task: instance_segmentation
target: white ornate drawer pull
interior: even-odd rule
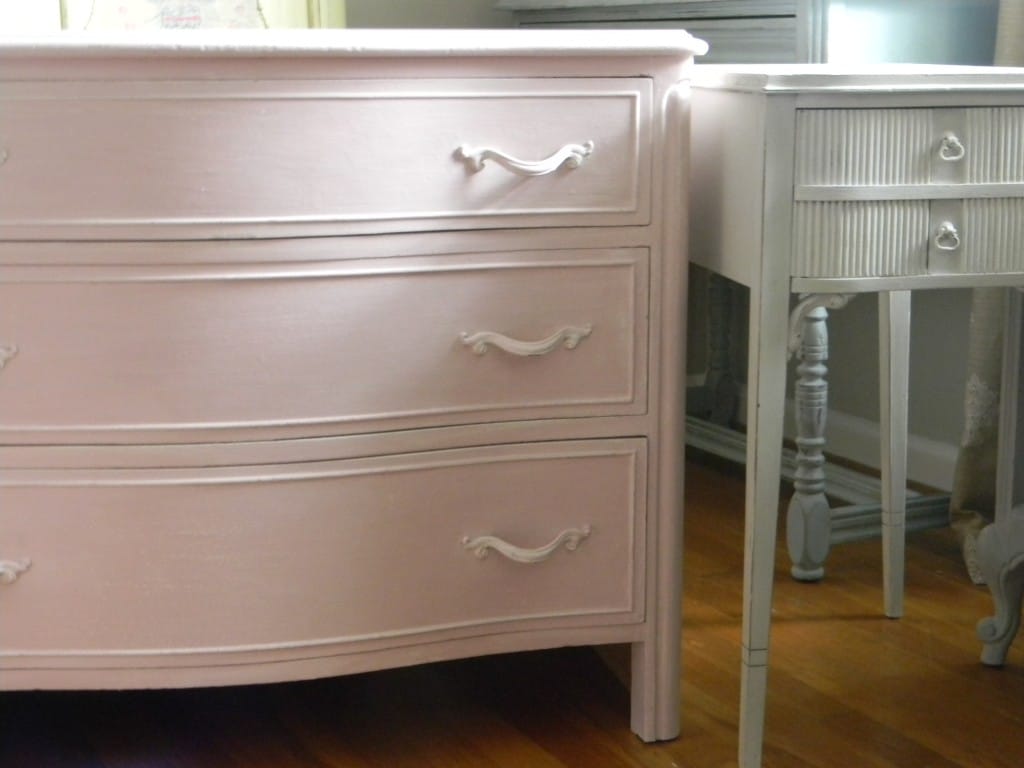
[[[961,244],[961,238],[956,226],[951,222],[947,221],[940,224],[937,230],[933,241],[936,248],[946,251],[953,251],[958,249]]]
[[[26,559],[16,561],[6,560],[0,560],[0,585],[8,585],[14,583],[19,577],[23,573],[28,570],[31,565],[31,561]]]
[[[0,370],[2,370],[6,365],[18,352],[18,348],[14,345],[0,345]]]
[[[484,355],[491,344],[510,354],[521,356],[535,356],[548,354],[560,345],[570,350],[576,348],[581,340],[591,334],[592,326],[588,324],[582,327],[570,326],[561,329],[551,336],[539,341],[531,342],[517,340],[495,332],[486,331],[474,333],[462,332],[459,337],[464,345],[471,346],[475,354]]]
[[[581,528],[571,528],[561,532],[547,545],[534,549],[522,548],[511,544],[495,536],[463,537],[462,542],[465,549],[472,551],[476,557],[482,559],[486,557],[489,550],[493,549],[507,558],[516,562],[530,564],[542,562],[547,559],[562,546],[569,551],[576,551],[581,541],[589,536],[591,532],[591,526],[585,525]]]
[[[961,160],[965,155],[965,147],[958,137],[952,133],[946,133],[941,141],[939,149],[939,155],[942,160],[950,162],[955,162]]]
[[[0,165],[2,165],[8,160],[9,154],[7,150],[0,148]]]
[[[477,172],[483,169],[485,161],[492,160],[512,172],[524,176],[539,176],[553,173],[564,165],[567,169],[574,169],[580,166],[593,152],[595,142],[587,141],[582,144],[567,144],[547,158],[537,161],[529,161],[521,160],[491,148],[473,148],[463,145],[456,150],[455,157],[465,163],[471,172]]]

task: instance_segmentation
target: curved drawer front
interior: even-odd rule
[[[642,621],[644,560],[643,525],[646,443],[641,440],[606,440],[476,448],[357,460],[210,470],[8,471],[0,479],[0,560],[26,567],[0,587],[0,664],[6,669],[29,668],[65,656],[62,666],[103,667],[126,655],[171,654],[261,651],[316,655],[348,642],[376,642],[385,647],[430,635],[471,636],[530,627],[622,624]],[[533,562],[516,562],[500,552],[506,544],[522,548]],[[475,548],[483,537],[495,537],[481,558]]]
[[[888,186],[942,184],[997,184],[1024,185],[1024,107],[973,107],[960,109],[835,109],[798,111],[796,145],[802,149],[797,154],[795,177],[797,186]],[[812,190],[802,192],[805,197],[814,197]]]
[[[5,441],[34,443],[195,442],[359,433],[388,429],[551,417],[637,414],[646,412],[647,251],[641,248],[599,251],[562,251],[361,260],[320,264],[219,267],[7,268],[0,289],[0,351],[4,351],[0,382],[0,433]]]
[[[0,239],[147,239],[269,236],[567,224],[614,225],[646,223],[649,217],[651,88],[648,79],[431,80],[303,82],[224,82],[8,83],[0,97],[0,148],[7,156],[0,169]],[[549,161],[539,166],[502,164],[506,156],[529,163]]]

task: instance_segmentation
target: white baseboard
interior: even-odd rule
[[[880,427],[878,422],[835,410],[829,410],[826,419],[827,454],[876,470],[880,470]],[[951,492],[958,452],[958,445],[911,434],[908,438],[907,468],[909,480],[946,493]],[[687,375],[687,389],[691,404],[699,410],[710,406],[710,401],[704,402],[710,396],[703,389],[705,373]],[[795,402],[787,398],[785,405],[784,436],[791,441],[796,437]],[[741,383],[735,418],[739,424],[746,424],[746,389]]]
[[[876,470],[880,470],[880,427],[878,422],[835,410],[829,410],[826,419],[826,454]],[[908,436],[907,457],[907,473],[909,482],[922,484],[946,493],[951,492],[958,451],[958,446],[912,434]],[[792,441],[796,436],[795,402],[787,398],[785,405],[784,436]],[[745,423],[746,411],[746,392],[742,387],[736,412],[739,423]]]
[[[852,506],[832,508],[830,541],[836,543],[878,537],[881,531],[881,514],[879,504],[881,487],[877,472],[880,466],[880,426],[877,422],[830,409],[826,419],[827,454],[862,466],[876,472],[863,472],[836,463],[826,464],[826,492],[831,498]],[[908,435],[908,481],[922,484],[946,493],[951,490],[957,456],[957,446],[914,435]],[[743,433],[690,416],[687,420],[686,445],[742,464],[746,461],[746,441]],[[948,495],[924,496],[908,490],[906,517],[908,531],[939,527],[948,524]],[[709,397],[698,377],[692,376],[688,378],[690,405],[710,406]],[[795,452],[785,447],[781,457],[781,476],[789,481],[793,480],[797,466]],[[787,399],[785,406],[784,437],[793,440],[796,435],[795,403]],[[741,389],[736,415],[739,421],[745,421],[746,408],[745,392]]]
[[[828,454],[878,470],[880,466],[880,428],[877,422],[830,409],[827,415],[826,430],[827,441],[826,450]],[[907,457],[908,480],[946,492],[951,491],[958,451],[957,446],[912,434],[908,436]],[[784,433],[787,438],[795,439],[795,406],[793,400],[787,400]]]
[[[880,482],[878,477],[834,464],[826,466],[826,491],[831,499],[846,502],[848,506],[832,507],[830,542],[834,544],[878,537],[881,533]],[[686,445],[742,464],[746,461],[746,440],[742,433],[692,417],[687,417]],[[908,531],[924,530],[949,525],[949,496],[926,496],[907,490],[906,523]],[[792,482],[796,469],[795,452],[785,447],[781,459],[781,476]]]

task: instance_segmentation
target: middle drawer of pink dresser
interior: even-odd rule
[[[571,250],[358,260],[315,264],[145,267],[8,267],[0,289],[0,343],[6,358],[0,373],[0,439],[24,443],[199,442],[363,433],[391,429],[555,417],[638,414],[646,411],[648,251],[640,248],[583,251]]]

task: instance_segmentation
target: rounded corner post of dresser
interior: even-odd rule
[[[685,434],[684,385],[687,260],[689,129],[690,105],[688,81],[679,81],[665,85],[656,142],[665,161],[659,163],[657,183],[661,184],[659,217],[660,229],[653,232],[657,254],[657,274],[652,270],[651,285],[656,287],[658,338],[656,369],[658,424],[650,444],[651,455],[658,460],[651,470],[652,518],[647,535],[648,566],[647,623],[644,640],[632,644],[631,683],[631,729],[646,742],[669,740],[680,736],[680,684],[684,446]]]

